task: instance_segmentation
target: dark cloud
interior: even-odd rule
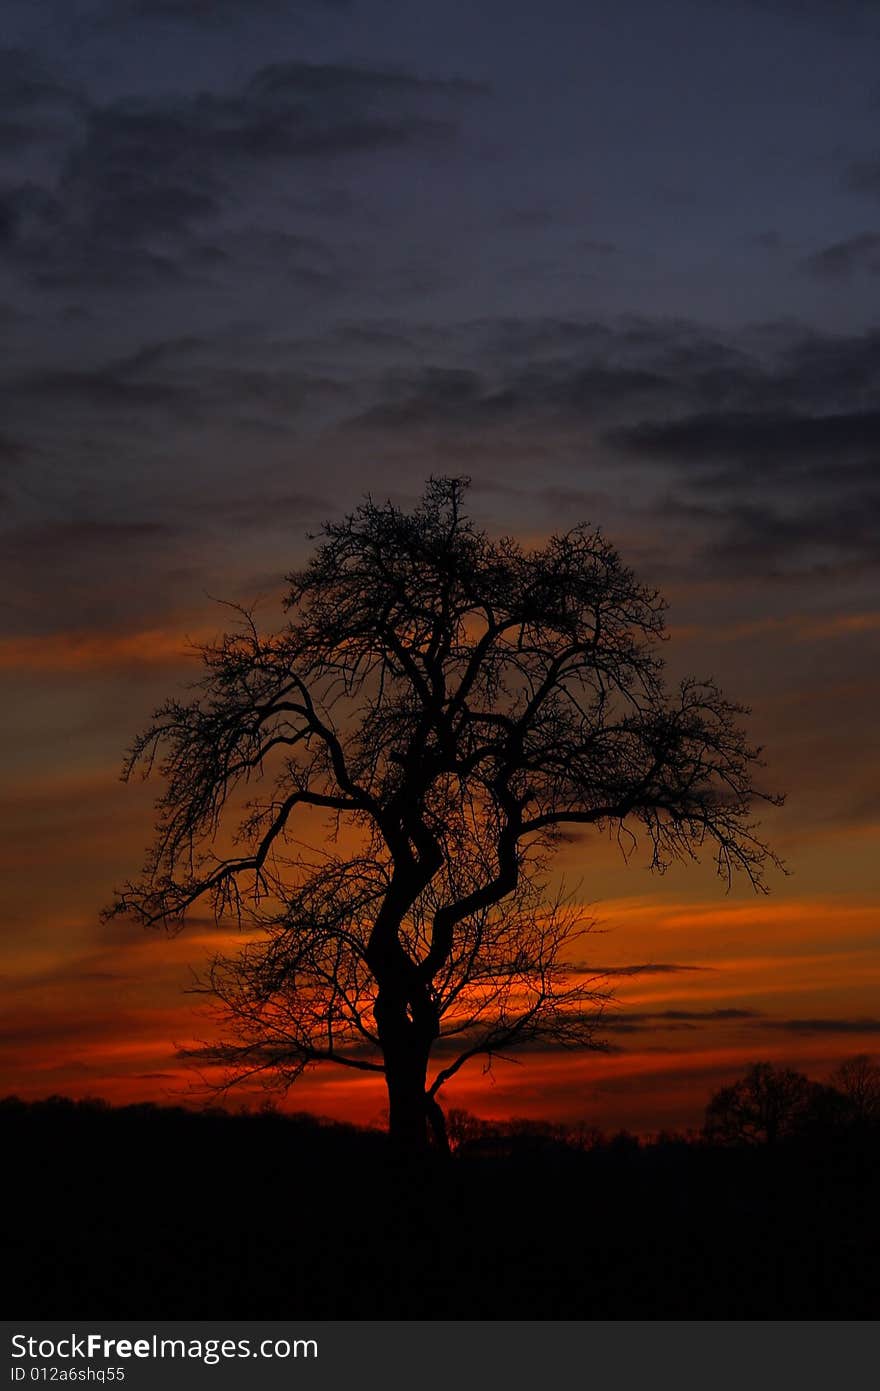
[[[853,454],[874,453],[880,449],[880,409],[822,415],[799,414],[792,411],[751,413],[722,411],[700,414],[671,421],[649,421],[608,432],[608,442],[640,455],[690,463],[696,461],[708,466],[719,461],[746,460],[753,466],[779,460],[785,462],[815,457],[827,459]]]
[[[610,1028],[616,1032],[638,1032],[666,1027],[673,1029],[693,1028],[703,1023],[731,1022],[762,1019],[761,1013],[755,1010],[732,1008],[718,1008],[710,1010],[669,1010],[653,1012],[639,1012],[627,1011],[619,1016],[602,1015],[601,1029]]]
[[[499,424],[558,419],[592,421],[625,405],[632,405],[657,397],[665,398],[675,390],[672,383],[654,372],[593,361],[582,366],[534,363],[501,381],[472,370],[431,366],[415,373],[390,374],[379,387],[386,399],[350,422],[355,427],[380,428],[420,428],[485,429]]]
[[[30,973],[25,977],[20,978],[20,987],[30,989],[40,989],[77,984],[103,983],[120,984],[130,982],[134,977],[114,971],[82,967],[79,962],[66,960],[51,969]]]
[[[6,537],[6,550],[20,549],[27,553],[45,553],[57,556],[61,551],[90,553],[95,550],[128,550],[134,545],[170,539],[178,534],[179,529],[167,523],[144,521],[116,522],[89,520],[67,521],[22,527]]]
[[[677,1020],[735,1020],[755,1018],[761,1018],[761,1012],[752,1010],[732,1008],[719,1008],[708,1011],[669,1010],[655,1015],[645,1015],[646,1018]]]
[[[649,974],[669,974],[673,973],[703,971],[711,968],[694,965],[686,965],[675,963],[646,963],[644,964],[609,966],[593,966],[585,964],[578,964],[574,969],[579,974],[590,976],[635,976]]]
[[[374,402],[352,424],[384,429],[445,428],[489,429],[509,422],[587,432],[604,426],[603,442],[613,449],[644,457],[713,464],[755,454],[799,457],[858,452],[875,446],[880,386],[880,333],[837,339],[788,328],[741,336],[741,342],[684,322],[636,320],[599,324],[595,322],[508,320],[470,325],[456,338],[419,348],[420,368],[391,368],[373,385]]]
[[[354,99],[377,98],[383,102],[395,94],[445,94],[488,95],[490,90],[487,84],[462,77],[442,78],[429,77],[397,69],[373,69],[340,64],[309,64],[297,61],[287,61],[266,66],[257,72],[248,85],[247,92],[263,103],[278,103],[283,110],[292,99],[299,100],[306,96],[335,99],[345,106]]]
[[[779,382],[779,390],[806,414],[875,406],[880,393],[880,331],[875,329],[858,335],[826,335],[803,331],[789,336],[780,353],[778,365],[770,380]]]
[[[0,47],[0,110],[4,113],[43,109],[48,106],[61,106],[80,105],[81,97],[75,95],[73,89],[54,75],[51,70],[35,54],[24,49]]]
[[[800,1034],[837,1034],[841,1035],[880,1034],[880,1019],[868,1018],[847,1019],[843,1018],[808,1018],[800,1019],[765,1020],[764,1027]]]
[[[832,244],[806,258],[803,264],[808,273],[821,279],[844,280],[860,272],[880,276],[880,233],[864,233]]]
[[[789,326],[773,326],[728,337],[682,322],[640,320],[608,323],[510,320],[469,326],[466,347],[460,341],[420,348],[423,365],[416,369],[392,368],[373,383],[374,402],[350,424],[389,431],[490,430],[512,424],[534,428],[537,438],[547,426],[600,440],[610,452],[678,467],[691,485],[705,474],[711,486],[753,479],[755,470],[810,470],[834,484],[842,468],[849,483],[870,481],[880,442],[880,334],[825,336]]]
[[[12,177],[0,191],[0,250],[37,288],[136,289],[204,279],[221,263],[227,269],[241,249],[241,232],[218,225],[227,209],[251,205],[271,226],[274,189],[269,176],[297,162],[316,166],[324,179],[328,162],[402,151],[428,152],[449,145],[457,135],[460,102],[485,90],[463,79],[433,79],[402,71],[337,64],[309,64],[298,61],[265,65],[237,90],[203,90],[183,96],[131,96],[107,102],[77,100],[60,85],[33,76],[0,106],[0,118],[17,120],[40,99],[64,107],[64,147],[54,178]],[[278,232],[285,244],[268,256],[265,269],[270,274],[298,255],[293,272],[316,283],[334,271],[317,246]]]
[[[317,237],[276,230],[268,230],[252,227],[226,234],[218,247],[200,247],[202,262],[206,269],[215,269],[223,262],[232,274],[241,272],[257,278],[268,270],[276,284],[294,285],[302,292],[317,294],[325,300],[338,297],[348,286],[349,272],[327,243]]]
[[[761,461],[762,466],[797,459],[874,454],[880,437],[880,413],[876,406],[880,385],[880,335],[875,331],[855,336],[835,336],[781,328],[777,342],[769,330],[741,347],[705,338],[691,342],[677,330],[668,333],[667,343],[656,343],[655,359],[678,390],[667,393],[665,414],[628,423],[605,434],[607,444],[643,457],[710,466],[735,460]],[[680,402],[701,406],[697,410],[680,409]]]
[[[473,323],[413,345],[400,336],[399,358],[420,358],[420,366],[390,365],[369,382],[370,402],[346,421],[346,428],[409,447],[415,438],[442,456],[466,447],[471,461],[554,454],[573,481],[536,485],[533,469],[525,486],[509,468],[502,479],[477,474],[476,490],[566,514],[606,515],[619,493],[612,471],[625,463],[646,513],[683,524],[691,537],[688,563],[704,569],[793,578],[811,573],[854,574],[880,561],[876,530],[880,513],[880,333],[826,335],[791,324],[769,324],[726,335],[683,321],[636,319],[597,321],[508,319]],[[577,457],[589,461],[593,487],[578,486]]]
[[[425,439],[438,454],[467,445],[482,491],[492,490],[511,511],[607,519],[614,509],[620,463],[634,469],[642,511],[684,529],[688,548],[675,563],[706,572],[785,577],[862,573],[880,562],[880,410],[880,333],[826,335],[777,324],[725,336],[682,320],[488,320],[432,327],[387,319],[332,326],[327,334],[278,340],[256,331],[157,339],[128,354],[93,364],[7,373],[10,438],[30,438],[34,419],[46,422],[39,443],[45,449],[74,423],[82,433],[125,440],[131,462],[159,442],[169,421],[208,433],[235,428],[243,439],[278,437],[271,450],[305,431],[332,428],[325,438],[350,452],[352,435],[367,434],[355,447],[410,449]],[[274,526],[281,516],[314,518],[315,489],[265,474],[258,504],[244,506],[230,478],[221,483],[210,506],[187,512],[185,499],[175,494],[175,516],[194,526]],[[235,256],[314,266],[332,266],[319,238],[252,230],[236,234]],[[510,440],[523,460],[561,440],[566,459],[554,482],[508,470],[499,482],[488,463]]]
[[[37,142],[59,138],[66,129],[65,122],[80,115],[85,107],[85,96],[81,90],[58,76],[34,54],[19,48],[0,48],[0,152],[11,153]]]
[[[464,369],[431,367],[414,374],[390,374],[380,388],[386,399],[352,420],[350,424],[356,427],[390,428],[432,426],[439,421],[447,426],[470,425],[493,410],[486,384],[478,373]],[[496,401],[495,416],[504,410],[504,403]]]
[[[0,1048],[25,1048],[57,1043],[63,1045],[94,1041],[110,1042],[126,1035],[136,1037],[138,1029],[143,1027],[143,1021],[136,1014],[115,1012],[104,1015],[84,1018],[67,1017],[57,1014],[40,1018],[22,1012],[20,1019],[13,1018],[8,1025],[0,1029]]]
[[[726,501],[695,507],[680,499],[668,498],[665,507],[667,515],[694,518],[707,538],[698,546],[697,557],[708,572],[781,579],[855,577],[880,565],[880,490],[835,497],[833,481],[824,499],[786,505],[763,493],[764,500]],[[746,490],[744,481],[734,480],[741,492]]]
[[[810,573],[855,573],[880,561],[877,532],[880,515],[880,409],[880,335],[838,336],[781,328],[743,336],[740,356],[716,354],[708,369],[679,350],[672,335],[664,357],[677,356],[678,401],[670,394],[664,410],[603,429],[601,439],[607,449],[636,463],[651,466],[668,485],[662,512],[705,534],[697,552],[704,566],[740,573],[787,576]],[[689,399],[701,408],[683,411],[679,402]]]
[[[72,185],[57,194],[32,182],[9,187],[0,192],[0,253],[23,272],[30,285],[38,289],[95,291],[108,290],[134,291],[180,285],[193,278],[185,248],[148,244],[151,233],[185,239],[198,197],[170,185],[125,190],[124,180],[105,203],[97,186],[90,187],[85,194]],[[131,168],[129,178],[132,183],[137,176]]]
[[[37,372],[20,378],[16,384],[22,396],[37,401],[84,406],[98,412],[125,412],[130,414],[133,410],[149,411],[187,406],[190,400],[186,387],[137,377],[119,363],[91,370],[65,370]]]
[[[221,346],[196,336],[156,341],[131,354],[86,368],[36,371],[10,377],[7,385],[21,407],[52,406],[57,424],[61,411],[73,413],[82,420],[92,419],[105,430],[139,419],[147,432],[159,413],[184,421],[209,423],[252,414],[251,424],[256,426],[260,418],[289,422],[306,410],[337,399],[345,390],[338,381],[307,372],[292,362],[285,362],[279,349],[273,358],[255,346],[251,359],[239,365],[226,357]]]

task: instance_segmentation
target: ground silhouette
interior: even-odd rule
[[[384,1133],[271,1112],[245,1115],[144,1105],[123,1107],[55,1098],[29,1104],[10,1098],[0,1104],[3,1152],[10,1159],[5,1220],[10,1314],[30,1318],[223,1318],[854,1319],[880,1315],[880,1125],[842,1112],[771,1144],[711,1143],[702,1135],[638,1138],[531,1123],[489,1125],[455,1113],[452,1126],[457,1152],[412,1166],[396,1161]]]

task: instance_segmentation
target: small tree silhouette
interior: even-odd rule
[[[752,1065],[741,1080],[716,1092],[707,1105],[704,1133],[711,1142],[726,1144],[774,1144],[799,1132],[807,1122],[823,1089],[801,1073],[760,1062]]]
[[[491,540],[463,512],[466,478],[431,479],[421,504],[410,513],[368,500],[342,521],[325,525],[309,567],[288,577],[290,623],[277,633],[261,636],[249,611],[238,609],[238,630],[201,650],[206,671],[195,700],[165,704],[133,747],[124,773],[157,767],[164,780],[156,841],[139,882],[126,884],[110,910],[177,930],[198,900],[260,933],[238,956],[217,958],[203,987],[215,995],[230,1032],[201,1056],[228,1066],[230,1079],[260,1073],[285,1086],[318,1061],[385,1074],[392,1137],[410,1150],[427,1146],[430,1127],[444,1141],[438,1091],[471,1057],[496,1055],[540,1039],[570,1047],[592,1045],[603,997],[599,982],[575,968],[576,938],[586,929],[573,908],[546,895],[548,859],[568,827],[593,826],[620,835],[642,828],[657,870],[711,847],[722,878],[741,871],[760,890],[769,853],[749,817],[752,798],[779,803],[752,786],[757,757],[739,726],[742,708],[728,702],[711,681],[688,680],[668,693],[655,643],[663,636],[664,602],[637,582],[602,533],[580,525],[529,552],[509,538]],[[304,848],[302,822],[316,813],[330,820],[331,839],[319,853]],[[238,822],[236,852],[222,840],[230,821]],[[263,795],[234,811],[255,783]]]
[[[850,1117],[859,1125],[880,1123],[880,1067],[868,1054],[859,1054],[842,1061],[829,1077],[829,1084],[845,1098]]]

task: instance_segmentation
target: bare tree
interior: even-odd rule
[[[704,1133],[711,1142],[727,1144],[774,1144],[799,1132],[808,1121],[823,1089],[801,1073],[785,1068],[777,1068],[768,1063],[754,1063],[739,1081],[716,1092],[707,1106]]]
[[[206,671],[193,700],[163,705],[131,751],[124,775],[156,765],[164,781],[155,843],[140,880],[121,889],[111,910],[176,930],[197,901],[260,932],[237,957],[216,960],[207,981],[232,1030],[208,1055],[229,1067],[231,1076],[265,1073],[285,1085],[317,1061],[385,1074],[392,1136],[405,1148],[424,1148],[432,1122],[442,1139],[438,1090],[466,1061],[543,1040],[567,1047],[593,1044],[603,991],[571,964],[582,925],[572,907],[545,899],[550,856],[568,828],[591,825],[618,835],[644,832],[656,871],[711,849],[722,879],[741,872],[760,890],[769,853],[750,817],[754,798],[779,803],[752,785],[758,756],[741,729],[742,708],[727,701],[711,681],[688,680],[669,692],[658,652],[665,606],[657,593],[639,584],[601,533],[582,524],[528,552],[510,538],[492,540],[464,513],[465,478],[431,479],[421,504],[410,513],[369,499],[341,522],[326,524],[308,568],[289,576],[288,625],[265,636],[245,609],[236,630],[201,651]],[[316,816],[331,823],[319,854],[302,843]]]
[[[880,1121],[880,1067],[868,1054],[859,1054],[842,1061],[829,1077],[829,1084],[846,1099],[850,1114],[857,1123],[862,1125]]]

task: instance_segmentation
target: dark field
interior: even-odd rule
[[[816,1135],[770,1146],[728,1147],[675,1139],[641,1145],[629,1136],[573,1142],[536,1127],[462,1145],[451,1160],[436,1159],[416,1174],[390,1161],[386,1136],[299,1116],[202,1113],[146,1106],[119,1108],[57,1100],[32,1104],[1,1102],[3,1153],[7,1163],[4,1242],[11,1285],[6,1307],[16,1318],[211,1318],[868,1319],[880,1315],[880,1203],[877,1130]]]

